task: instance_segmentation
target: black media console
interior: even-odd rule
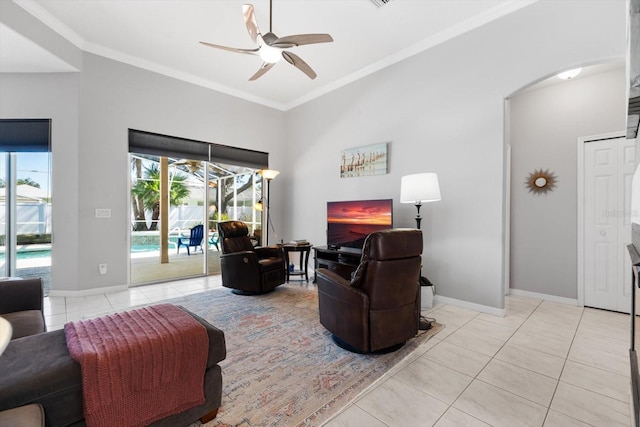
[[[345,279],[350,280],[352,272],[355,271],[360,261],[361,255],[361,249],[352,249],[348,248],[344,249],[330,249],[325,246],[323,247],[314,247],[314,269],[325,268],[336,273]],[[315,274],[314,276],[314,282],[316,282]]]

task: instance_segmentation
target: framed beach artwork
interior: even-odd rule
[[[342,178],[388,174],[388,143],[379,143],[347,149],[341,151],[340,176]]]

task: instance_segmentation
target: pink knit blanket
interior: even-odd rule
[[[97,426],[104,427],[142,426],[204,403],[204,374],[207,362],[209,344],[205,327],[183,310],[173,304],[161,304],[97,318],[66,323],[64,330],[70,354],[81,366],[85,421],[88,427]]]

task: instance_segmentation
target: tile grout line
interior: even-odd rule
[[[472,380],[461,392],[455,399],[447,410],[451,408],[471,385],[476,380],[487,384],[489,384],[477,378],[491,362],[495,357],[495,356],[509,341],[513,336],[527,321],[535,311],[539,308],[543,302],[542,299],[526,317],[523,321],[503,344],[494,354],[478,373],[474,376]],[[490,425],[487,421],[478,418],[458,408],[454,408],[475,419],[479,419],[483,423]],[[516,396],[515,394],[496,386],[493,386],[500,389]],[[525,399],[528,401],[530,399]],[[545,417],[546,420],[546,414]]]
[[[584,316],[585,311],[583,306],[579,321],[574,332],[569,349],[565,358],[564,359],[563,365],[558,378],[556,385],[552,394],[551,399],[544,418],[543,422],[543,426],[547,419],[558,388],[561,380],[561,378],[567,363],[569,355],[579,328]],[[585,422],[574,417],[570,415],[560,412],[564,415],[570,418],[581,422]]]
[[[455,403],[459,398],[466,390],[475,379],[479,373],[477,373],[467,385],[456,397],[448,406],[446,410],[436,420],[433,425],[436,425],[444,416],[451,408],[455,409],[469,416],[482,422],[485,422],[476,417],[461,410],[453,407]],[[461,325],[457,328],[450,334],[447,337],[454,333],[472,321],[472,320],[477,318],[481,313],[477,313],[477,314]],[[444,343],[444,340],[439,341]],[[448,343],[451,345],[456,345],[454,344]],[[436,361],[432,363],[437,363]],[[457,347],[464,348],[459,346]],[[429,352],[425,352],[425,354],[427,353]],[[442,400],[436,399],[440,401]],[[432,347],[435,348],[436,346]],[[470,349],[465,349],[468,350]]]
[[[583,320],[585,312],[585,307],[583,307],[582,313],[575,332],[568,352],[564,362],[562,370],[552,397],[552,402],[558,387],[561,381],[562,374],[566,366],[566,364],[569,360],[569,354],[573,345]],[[624,404],[631,405],[631,402],[625,402],[613,397],[605,395],[596,391],[585,388],[581,386],[572,384],[568,382],[564,382],[564,383],[588,392],[596,394],[600,396],[615,400]],[[588,367],[600,370],[611,373],[618,373],[603,368],[579,361],[570,360],[574,363],[580,364]],[[585,421],[579,419],[573,416],[560,411],[558,412],[570,418],[581,422],[586,424],[590,424]],[[547,412],[547,417],[550,409],[551,404]]]
[[[364,394],[351,404],[350,406],[356,406],[374,418],[380,421],[384,424],[390,427],[376,416],[370,413],[360,406],[358,405],[358,401],[360,400],[390,379],[395,377],[400,371],[406,368],[406,366],[396,372],[391,376],[383,381],[375,387]],[[447,405],[447,408],[440,417],[437,418],[433,425],[437,424],[437,423],[452,406],[453,405],[442,401],[438,398],[427,393],[401,381],[404,384],[409,387],[434,399]],[[481,313],[477,312],[476,314],[464,323],[459,326],[452,331],[453,333],[467,324],[477,317]],[[439,344],[444,341],[439,339],[439,343],[427,350],[410,363],[412,363],[416,360],[422,357]],[[440,308],[429,311],[429,314],[436,312]],[[341,413],[347,410],[348,408],[347,406]],[[435,317],[431,316],[435,321]],[[442,307],[446,306],[445,303]],[[409,366],[410,364],[406,365]]]
[[[491,385],[477,378],[477,377],[484,369],[495,357],[495,356],[509,341],[514,334],[520,329],[544,301],[539,301],[519,326],[513,331],[509,337],[496,352],[493,356],[484,355],[490,357],[489,361],[484,366],[476,375],[472,377],[472,381],[465,387],[451,404],[444,402],[440,399],[427,393],[427,395],[447,405],[447,409],[443,413],[435,422],[434,425],[452,408],[457,410],[472,418],[476,419],[486,424],[486,422],[453,406],[458,399],[475,380]],[[478,312],[473,316],[452,331],[447,337],[451,335],[471,322],[479,317],[478,316],[483,313]],[[495,387],[521,398],[538,405],[543,406],[526,398],[520,396],[496,386]],[[446,339],[446,337],[433,347],[423,353],[420,357],[422,357]],[[446,343],[466,350],[467,350],[482,354],[474,350],[468,349],[452,343]],[[368,412],[361,407],[357,405],[357,401],[352,404],[377,419],[378,418]],[[467,374],[458,371],[452,368],[449,368],[461,374],[471,377]],[[409,384],[404,383],[408,386],[415,388]],[[395,377],[397,373],[390,377],[391,378]],[[419,392],[421,390],[415,389]],[[434,310],[431,313],[438,310]],[[499,326],[505,326],[503,325],[498,325]],[[439,364],[437,365],[444,366]]]

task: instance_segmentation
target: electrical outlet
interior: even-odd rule
[[[111,218],[111,209],[105,208],[96,208],[95,211],[95,218]]]
[[[99,271],[101,275],[105,275],[107,272],[107,264],[105,263],[101,264],[99,264]]]

